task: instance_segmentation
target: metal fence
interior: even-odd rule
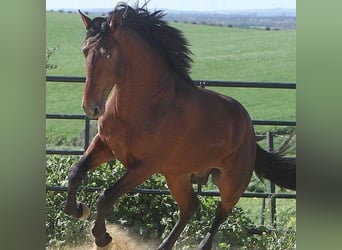
[[[229,87],[256,88],[291,89],[296,90],[296,83],[252,82],[220,81],[211,81],[195,80],[194,83],[199,86],[204,88],[207,87]],[[46,119],[84,120],[84,141],[83,150],[70,150],[46,149],[46,154],[51,155],[51,154],[60,155],[82,155],[89,145],[90,139],[90,119],[85,115],[53,114],[46,114]],[[270,221],[274,227],[276,224],[276,199],[296,199],[296,194],[282,193],[276,193],[274,184],[270,182],[269,191],[265,193],[245,192],[241,197],[258,198],[262,199],[261,214],[265,211],[265,200],[270,198]],[[50,76],[46,76],[46,82],[57,82],[84,83],[86,78],[80,77]],[[293,121],[268,120],[253,120],[254,125],[288,126],[295,127],[297,122]],[[170,195],[169,190],[145,189],[138,188],[131,191],[130,193],[165,195]],[[196,191],[198,195],[203,196],[211,196],[209,197],[219,196],[219,192],[217,190],[211,191],[203,191],[201,185],[197,185]],[[274,146],[273,143],[273,133],[268,132],[266,138],[269,151],[273,151]],[[46,186],[46,191],[51,191],[62,192],[67,191],[67,187],[55,186]],[[102,187],[87,187],[85,182],[85,188],[81,189],[87,192],[93,192],[102,189]],[[264,217],[261,215],[261,224],[264,225]]]

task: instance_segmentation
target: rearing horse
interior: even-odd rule
[[[182,231],[199,206],[199,201],[192,187],[192,183],[205,183],[210,175],[220,191],[221,200],[216,210],[216,214],[209,232],[199,245],[199,249],[210,249],[214,235],[247,187],[254,169],[260,177],[269,179],[279,185],[294,190],[296,186],[296,163],[279,155],[266,152],[256,144],[255,134],[251,120],[247,112],[240,103],[233,99],[208,90],[196,87],[189,76],[191,61],[187,42],[179,30],[169,26],[162,18],[164,14],[160,11],[150,12],[139,7],[133,8],[121,2],[107,18],[99,17],[91,19],[80,12],[84,24],[87,30],[86,38],[82,49],[85,57],[86,65],[86,80],[83,98],[83,109],[90,118],[98,118],[98,133],[80,160],[71,167],[68,179],[68,196],[65,207],[65,213],[80,218],[86,217],[89,213],[88,207],[76,201],[76,192],[87,172],[108,161],[117,159],[125,166],[127,171],[117,183],[107,189],[98,197],[96,221],[92,231],[97,246],[107,246],[112,240],[105,227],[105,217],[118,198],[134,188],[156,173],[164,175],[171,193],[180,208],[179,218],[171,233],[157,249],[171,249]]]

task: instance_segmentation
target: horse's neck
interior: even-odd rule
[[[122,56],[125,62],[123,73],[119,83],[116,84],[110,105],[116,108],[115,112],[132,120],[134,116],[138,119],[147,111],[156,105],[160,105],[171,100],[174,92],[176,78],[173,72],[168,67],[166,63],[142,41],[137,43],[138,36],[133,39],[125,41],[125,46],[122,46]]]
[[[151,110],[158,106],[165,105],[169,102],[171,102],[174,94],[175,84],[169,71],[154,69],[146,62],[146,65],[132,65],[132,67],[125,70],[125,75],[120,83],[116,84],[114,88],[110,106],[115,109],[114,111],[117,117],[123,120],[129,121],[145,119],[144,116],[151,115]],[[153,70],[157,71],[153,72]]]
[[[112,99],[112,106],[116,107],[115,112],[123,118],[123,116],[132,119],[141,117],[145,115],[145,113],[157,106],[163,105],[167,105],[167,103],[171,102],[174,95],[175,86],[170,79],[166,76],[161,75],[160,79],[133,79],[129,82],[124,82],[117,84],[114,88]]]

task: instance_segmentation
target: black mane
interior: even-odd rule
[[[191,57],[192,54],[188,47],[189,45],[182,32],[168,25],[168,23],[162,19],[166,14],[162,11],[158,10],[152,13],[150,13],[147,9],[138,7],[133,8],[125,3],[119,3],[112,12],[110,12],[108,18],[98,17],[93,19],[92,26],[87,33],[87,38],[89,37],[98,38],[109,30],[108,22],[112,15],[120,15],[122,18],[122,25],[131,29],[138,33],[142,38],[152,45],[152,47],[158,50],[163,57],[168,61],[171,68],[176,72],[187,79],[193,84],[189,75],[192,61]]]
[[[107,33],[110,29],[109,30],[108,20],[105,18],[101,17],[97,17],[93,19],[91,25],[87,31],[86,38],[90,38],[90,37],[94,38],[98,38],[103,35]]]

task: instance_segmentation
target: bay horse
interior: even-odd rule
[[[90,18],[79,11],[84,25],[87,31],[82,50],[85,57],[86,71],[86,79],[82,102],[85,113],[91,118],[98,119],[98,132],[80,160],[70,168],[68,179],[68,195],[64,209],[67,214],[79,218],[85,218],[89,213],[88,207],[76,201],[76,192],[87,172],[108,161],[117,159],[126,167],[126,173],[113,185],[100,194],[96,203],[97,215],[92,231],[97,247],[106,247],[113,238],[106,232],[105,217],[119,197],[136,187],[154,174],[159,173],[165,176],[168,187],[179,208],[179,218],[170,234],[157,249],[171,249],[182,231],[200,205],[192,185],[196,183],[205,184],[210,176],[219,190],[221,199],[216,210],[216,215],[208,233],[199,245],[199,249],[211,249],[212,240],[220,225],[224,221],[247,187],[254,170],[262,178],[267,178],[283,188],[296,189],[296,162],[275,153],[269,153],[257,145],[254,129],[248,113],[240,103],[232,98],[201,88],[196,87],[189,75],[192,60],[188,44],[182,33],[163,20],[164,12],[158,10],[151,13],[147,9],[120,3],[105,17]]]

